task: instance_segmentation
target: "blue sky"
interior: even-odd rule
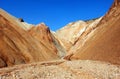
[[[62,27],[71,22],[77,21],[80,20],[86,20],[99,17],[104,15],[108,10],[113,2],[113,0],[0,0],[0,8],[1,8],[5,10],[14,16],[18,18],[23,18],[26,22],[34,24],[38,24],[42,22],[44,22],[48,27],[49,25],[50,29],[54,31]]]

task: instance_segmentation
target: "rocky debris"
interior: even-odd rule
[[[115,65],[112,65],[109,63],[97,61],[85,60],[76,60],[74,61],[68,61],[61,64],[60,65],[61,67],[68,71],[72,71],[72,72],[79,77],[76,78],[81,79],[119,79],[120,75],[120,67]]]
[[[96,61],[84,60],[70,61],[66,61],[62,60],[60,61],[56,61],[50,62],[52,64],[46,65],[46,64],[50,63],[48,62],[47,61],[45,65],[45,62],[31,64],[15,66],[11,68],[6,68],[0,69],[0,77],[3,79],[15,79],[13,78],[20,79],[35,79],[33,78],[38,79],[119,79],[120,75],[120,67],[118,66],[112,65],[109,63],[105,63]],[[59,64],[54,64],[57,62]]]

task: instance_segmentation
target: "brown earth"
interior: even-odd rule
[[[45,62],[30,64],[24,65],[20,65],[12,67],[0,69],[0,78],[5,79],[119,79],[120,77],[120,66],[111,65],[110,63],[101,62],[95,61],[86,60],[82,61],[84,60],[70,61],[61,60],[57,61]]]
[[[120,4],[119,0],[115,0],[114,4],[112,6],[108,12],[102,19],[96,27],[98,28],[93,29],[92,32],[88,33],[85,40],[84,44],[78,49],[73,49],[77,52],[72,53],[65,57],[67,59],[74,60],[78,59],[87,60],[87,59],[92,60],[96,60],[105,61],[115,64],[119,64],[120,66]],[[82,40],[82,39],[83,38],[79,39],[78,43]],[[77,46],[80,45],[79,43]]]
[[[41,61],[49,60],[58,59],[58,57],[56,53],[50,50],[44,46],[30,35],[30,34],[21,27],[25,25],[23,25],[13,17],[11,16],[1,9],[0,12],[0,62],[1,60],[0,65],[0,67],[11,66],[15,64],[27,63]]]
[[[96,26],[100,21],[102,18],[101,16],[101,18],[97,18],[92,20],[84,21],[80,21],[82,20],[70,23],[62,28],[56,31],[56,34],[63,43],[64,46],[67,52],[68,50],[68,53],[67,54],[72,51],[72,52],[76,52],[71,50],[76,49],[80,48],[80,46],[75,45],[78,41],[79,40],[83,39],[82,40],[78,45],[83,45],[81,44],[82,43],[84,43],[84,40],[87,34],[91,32],[95,27],[96,29]]]
[[[29,30],[28,30],[31,35],[43,44],[43,46],[45,46],[50,50],[56,53],[57,53],[57,50],[53,43],[53,41],[50,30],[49,29],[44,23],[42,23],[38,25],[34,27],[33,27]]]
[[[70,23],[59,30],[56,31],[56,34],[63,43],[64,46],[67,51],[70,49],[79,36],[80,35],[76,35],[79,33],[79,30],[84,29],[87,25],[88,24],[83,21],[78,21],[76,22]]]
[[[33,27],[27,31],[31,34],[29,35],[31,35],[41,43],[42,43],[43,47],[44,46],[51,51],[57,54],[60,58],[66,55],[64,54],[66,53],[64,48],[62,46],[58,39],[58,37],[57,39],[53,33],[52,34],[49,28],[43,23],[42,23],[38,25],[34,27]]]

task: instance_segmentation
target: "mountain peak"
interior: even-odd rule
[[[42,23],[39,24],[35,26],[37,28],[35,29],[41,30],[45,30],[43,31],[47,30],[45,31],[50,31],[49,27],[47,26],[46,25],[46,24],[42,22]]]
[[[36,26],[45,26],[47,25],[43,22],[41,22],[41,23]]]

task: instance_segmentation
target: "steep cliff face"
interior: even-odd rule
[[[41,61],[56,59],[58,59],[58,58],[57,54],[56,54],[44,46],[30,35],[29,33],[22,28],[23,24],[22,24],[18,21],[16,21],[16,19],[8,14],[4,11],[0,9],[0,62],[1,60],[0,65],[0,67],[11,66],[17,64],[27,63]]]
[[[79,49],[78,48],[76,52],[69,57],[68,55],[68,59],[74,60],[72,59],[74,59],[93,60],[97,60],[110,62],[114,64],[119,64],[120,66],[120,2],[119,0],[115,0],[114,4],[112,6],[108,12],[102,19],[97,26],[97,27],[93,32],[88,35],[89,39],[88,37],[86,41]]]

